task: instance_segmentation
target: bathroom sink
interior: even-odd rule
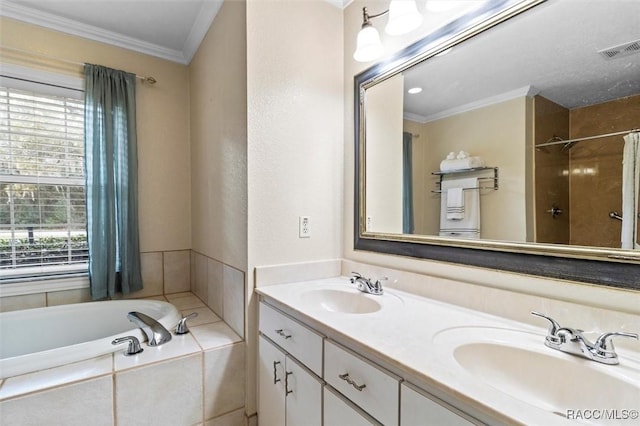
[[[361,314],[372,313],[380,310],[383,306],[379,301],[374,299],[383,296],[374,296],[368,295],[356,290],[349,290],[321,288],[309,290],[304,292],[300,295],[301,301],[307,305],[318,307],[326,311],[333,312],[355,314]]]
[[[605,365],[551,349],[544,346],[544,336],[523,331],[488,327],[460,327],[446,330],[435,336],[434,343],[442,353],[443,359],[451,368],[460,370],[474,381],[543,410],[566,417],[570,411],[602,409],[613,410],[619,415],[625,411],[636,409],[640,395],[640,372],[637,362],[623,357],[618,365]],[[590,419],[580,419],[586,422]]]

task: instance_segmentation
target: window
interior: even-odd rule
[[[3,76],[0,82],[0,279],[29,278],[86,272],[88,257],[86,225],[84,165],[84,105],[82,92]]]

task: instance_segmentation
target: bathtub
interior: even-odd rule
[[[122,344],[115,346],[111,343],[114,338],[131,335],[136,336],[142,342],[147,340],[143,332],[127,319],[127,312],[137,311],[148,315],[157,320],[168,330],[172,330],[181,318],[179,311],[171,304],[163,301],[147,300],[120,300],[112,301],[81,303],[0,313],[0,378],[4,378],[55,367],[87,359],[117,351],[122,351],[126,346]]]

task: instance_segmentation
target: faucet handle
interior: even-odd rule
[[[124,337],[117,338],[112,341],[112,345],[117,345],[123,343],[128,342],[128,346],[124,353],[125,356],[129,356],[134,355],[140,353],[144,350],[140,345],[139,340],[134,336],[126,336]]]
[[[531,311],[531,314],[543,318],[547,319],[550,323],[548,330],[548,337],[556,337],[557,335],[558,330],[562,328],[558,322],[549,316],[546,315],[535,311]]]
[[[175,334],[179,335],[186,334],[190,332],[186,322],[189,319],[194,318],[198,316],[198,312],[194,312],[188,315],[187,315],[180,320],[176,326]]]
[[[615,355],[613,343],[610,338],[616,336],[619,337],[626,337],[633,338],[637,340],[639,339],[639,335],[635,333],[617,332],[608,332],[610,333],[605,333],[600,336],[593,345],[595,350],[597,351],[599,355],[603,355],[608,354]]]

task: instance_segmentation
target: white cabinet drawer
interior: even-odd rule
[[[325,359],[324,378],[326,382],[383,424],[387,426],[397,426],[399,414],[399,379],[334,343],[327,340],[324,348]]]
[[[295,320],[276,310],[261,301],[259,315],[259,330],[277,344],[297,359],[318,376],[322,376],[323,337]]]
[[[401,384],[401,426],[439,425],[456,426],[471,426],[475,424],[468,420],[465,414],[421,390],[405,383]]]
[[[324,403],[323,407],[324,419],[324,426],[381,426],[380,424],[354,405],[346,400],[335,391],[325,385],[324,390]]]

